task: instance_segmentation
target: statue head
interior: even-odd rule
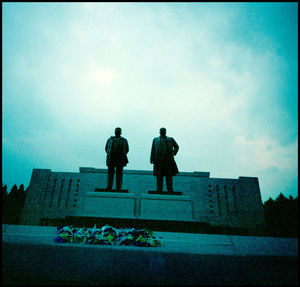
[[[162,137],[166,136],[166,128],[162,127],[161,129],[160,127],[160,134]]]
[[[122,132],[121,128],[120,127],[116,127],[118,128],[115,128],[115,134],[117,137],[121,137],[120,136]]]

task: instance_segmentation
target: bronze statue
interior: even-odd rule
[[[167,177],[166,178],[167,192],[173,192],[173,182],[172,177],[176,175],[179,172],[175,161],[174,156],[178,153],[179,147],[175,140],[171,137],[166,137],[166,128],[160,128],[160,137],[154,138],[152,145],[150,161],[154,166],[153,173],[157,180],[157,191],[162,193],[163,187],[163,176]]]
[[[107,141],[105,148],[107,155],[106,164],[108,167],[107,190],[112,190],[114,175],[116,168],[116,190],[119,191],[121,190],[123,173],[123,167],[127,165],[128,161],[127,154],[129,152],[129,148],[128,144],[127,139],[121,136],[122,130],[118,126],[115,130],[115,136],[111,136]]]

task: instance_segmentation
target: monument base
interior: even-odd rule
[[[129,193],[129,191],[124,189],[118,190],[114,189],[108,190],[110,189],[97,188],[96,187],[95,192],[110,192],[125,193]]]
[[[135,208],[136,202],[135,196],[131,193],[123,194],[119,192],[87,192],[84,204],[83,216],[88,216],[103,217],[101,216],[110,217],[116,217],[135,218]]]
[[[142,194],[140,201],[140,214],[139,218],[147,219],[166,220],[176,220],[185,221],[183,220],[194,221],[192,199],[188,196],[169,195],[165,193],[162,194]]]

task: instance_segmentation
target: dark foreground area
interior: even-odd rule
[[[277,238],[246,236],[202,234],[163,232],[153,232],[162,242],[161,247],[146,247],[103,245],[90,245],[74,243],[55,243],[56,227],[3,225],[2,260],[2,285],[41,285],[45,286],[54,285],[185,285],[298,285],[298,239],[292,238]]]

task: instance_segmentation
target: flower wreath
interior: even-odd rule
[[[97,228],[96,225],[92,228],[76,228],[72,226],[57,227],[57,232],[58,236],[54,240],[55,242],[60,243],[79,243],[83,244],[106,245],[122,245],[131,246],[154,247],[161,246],[161,242],[156,237],[152,235],[152,231],[146,229],[124,228],[118,229],[113,227],[109,225],[105,225],[101,228]]]

